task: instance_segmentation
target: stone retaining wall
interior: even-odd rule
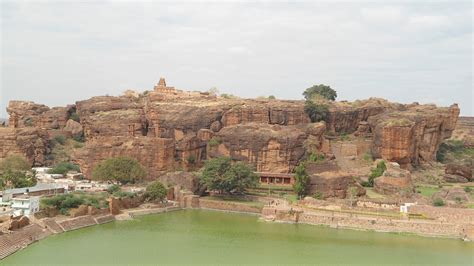
[[[242,203],[226,201],[212,200],[199,198],[199,208],[208,209],[224,210],[229,211],[242,212],[253,213],[257,213],[261,214],[262,208],[256,206],[252,206],[245,203]]]

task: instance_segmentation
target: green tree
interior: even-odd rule
[[[322,84],[318,85],[314,85],[311,87],[306,89],[303,93],[304,96],[307,101],[310,101],[314,99],[314,96],[318,95],[321,96],[326,99],[333,101],[337,98],[337,92],[334,90],[329,86]]]
[[[113,157],[105,160],[99,163],[94,169],[92,173],[93,179],[100,180],[104,180],[117,181],[121,183],[134,183],[134,182],[144,178],[146,176],[146,172],[142,165],[136,160],[132,158],[126,157]]]
[[[306,167],[304,162],[301,162],[295,169],[295,182],[293,185],[294,190],[300,199],[307,195],[307,191],[310,180],[309,176],[306,171]]]
[[[326,119],[327,116],[329,112],[328,106],[324,104],[313,103],[315,102],[308,100],[305,103],[304,110],[306,114],[310,117],[311,122],[318,122]]]
[[[154,181],[153,183],[149,184],[146,188],[146,195],[149,199],[153,200],[157,200],[162,201],[166,198],[167,194],[167,189],[162,183],[158,181]]]
[[[34,173],[30,173],[25,171],[20,171],[8,170],[4,172],[3,172],[1,176],[0,177],[0,187],[5,188],[5,187],[10,188],[15,188],[30,187],[36,185],[37,181],[34,175]]]
[[[376,168],[372,168],[371,170],[371,174],[369,175],[368,182],[368,186],[373,187],[375,178],[379,177],[380,176],[384,173],[387,168],[386,167],[385,161],[380,161],[379,163],[378,161]]]
[[[255,187],[258,183],[259,176],[254,173],[252,168],[243,163],[239,162],[232,164],[230,157],[219,157],[206,161],[200,180],[201,184],[207,186],[208,190],[212,190],[219,191],[219,193],[243,193],[248,188]]]

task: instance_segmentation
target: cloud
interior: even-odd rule
[[[341,99],[351,100],[375,96],[403,102],[409,102],[433,99],[444,105],[459,102],[463,113],[474,115],[472,93],[472,4],[468,2],[430,2],[408,1],[387,4],[377,3],[328,1],[315,3],[304,2],[292,3],[244,2],[211,3],[129,2],[15,2],[1,1],[2,39],[0,117],[6,116],[5,108],[8,101],[14,99],[32,100],[50,105],[63,105],[96,95],[119,94],[126,89],[132,88],[140,90],[151,89],[160,76],[165,76],[169,84],[183,89],[206,90],[215,85],[223,92],[249,97],[272,95],[282,98],[300,99],[302,90],[314,84],[325,83],[336,89]]]

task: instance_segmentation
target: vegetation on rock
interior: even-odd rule
[[[306,114],[310,117],[311,122],[317,122],[325,120],[328,114],[329,110],[327,105],[319,103],[316,103],[308,99],[305,103],[304,110]]]
[[[259,177],[254,173],[252,168],[241,162],[239,162],[232,164],[230,157],[218,157],[207,161],[206,161],[200,180],[201,184],[207,186],[207,190],[216,191],[220,193],[243,193],[248,188],[253,188],[257,186]]]
[[[96,166],[93,171],[92,174],[93,179],[100,180],[116,181],[124,184],[127,183],[133,183],[144,178],[146,176],[146,172],[142,165],[136,160],[132,158],[126,157],[116,157],[114,158],[110,158],[103,161]]]

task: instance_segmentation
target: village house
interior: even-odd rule
[[[11,207],[13,210],[13,216],[19,216],[23,215],[28,217],[39,211],[39,207],[40,197],[38,196],[34,196],[22,195],[24,196],[19,196],[12,199],[11,202]]]
[[[10,189],[3,191],[2,196],[2,201],[7,202],[17,197],[27,194],[30,196],[46,196],[67,193],[68,191],[68,187],[64,185],[60,184],[50,183],[40,183],[33,187],[18,188]]]

